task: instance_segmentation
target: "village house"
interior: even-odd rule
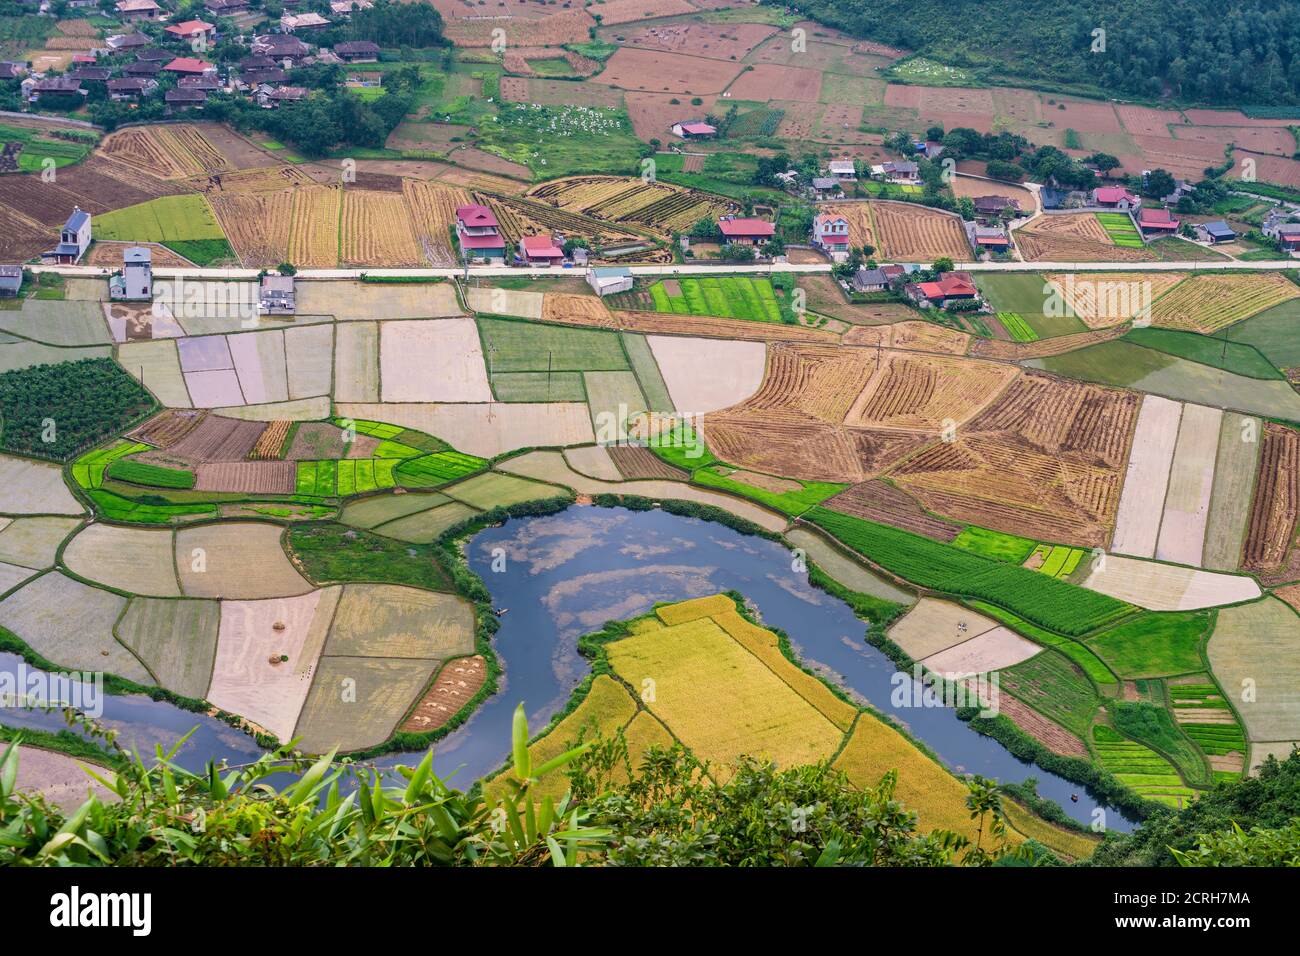
[[[38,101],[42,96],[51,97],[84,96],[88,95],[88,91],[82,88],[82,81],[73,77],[59,76],[33,81],[28,89],[28,99],[32,102]]]
[[[477,261],[504,260],[505,250],[505,242],[500,233],[499,223],[490,209],[480,204],[471,204],[456,208],[456,227],[458,241],[464,258],[468,261]]]
[[[739,218],[731,216],[724,216],[717,221],[725,243],[756,246],[771,240],[775,233],[775,224],[756,218]]]
[[[166,91],[164,95],[164,101],[169,109],[175,111],[184,111],[199,108],[206,104],[207,94],[204,90],[177,87]]]
[[[215,73],[216,67],[212,64],[199,58],[189,57],[179,57],[170,61],[163,67],[164,71],[178,74],[195,76],[210,72]]]
[[[16,297],[22,288],[23,270],[21,265],[4,264],[0,266],[0,297],[11,298]]]
[[[42,254],[41,259],[56,264],[70,265],[78,263],[91,243],[93,237],[91,215],[75,206],[73,211],[61,231],[58,245]]]
[[[811,241],[814,246],[823,250],[836,262],[847,260],[849,249],[849,225],[845,217],[830,213],[821,213],[814,218]]]
[[[271,68],[269,69],[232,73],[230,78],[232,86],[239,91],[246,92],[260,90],[263,86],[268,91],[287,81],[287,74],[279,68]]]
[[[157,84],[154,80],[141,77],[124,77],[109,80],[106,85],[110,100],[117,101],[137,100],[142,96],[150,94],[157,88]]]
[[[152,43],[151,39],[143,33],[134,32],[127,34],[109,35],[105,41],[110,51],[120,52],[147,47]]]
[[[912,161],[903,161],[897,162],[887,161],[879,167],[880,173],[886,180],[896,183],[913,183],[917,181],[919,173],[919,165]]]
[[[304,14],[292,15],[287,14],[281,17],[280,22],[281,30],[287,33],[292,33],[302,30],[314,30],[328,27],[332,24],[328,19],[314,12],[309,12]]]
[[[563,264],[564,252],[551,235],[532,235],[521,237],[520,242],[520,258],[527,264],[531,266],[551,266]]]
[[[275,109],[286,103],[298,102],[307,99],[310,91],[305,87],[287,86],[265,86],[259,86],[255,94],[255,99],[259,106],[266,109]]]
[[[1163,203],[1172,206],[1177,204],[1179,200],[1185,196],[1192,194],[1195,188],[1194,184],[1184,179],[1175,179],[1175,190],[1168,195],[1161,198]]]
[[[988,226],[975,223],[967,223],[966,227],[969,240],[975,252],[987,251],[994,253],[1007,252],[1011,246],[1011,241],[1005,229],[1001,226]]]
[[[935,281],[908,284],[903,291],[919,307],[943,307],[950,302],[979,300],[978,290],[971,276],[964,272],[947,272]]]
[[[588,285],[600,296],[604,296],[629,291],[633,288],[634,282],[633,275],[628,267],[595,267],[590,270],[587,277]]]
[[[216,36],[216,26],[201,20],[194,19],[165,27],[165,32],[177,38],[194,44],[196,40],[204,44],[210,44]]]
[[[332,14],[346,18],[353,12],[359,10],[369,9],[373,7],[373,3],[368,0],[333,0],[330,4],[330,10]]]
[[[815,198],[834,198],[843,196],[841,181],[832,177],[816,177],[811,180],[810,186]]]
[[[1280,250],[1291,255],[1296,255],[1300,250],[1300,222],[1293,221],[1292,214],[1275,209],[1269,212],[1262,225],[1261,231],[1265,236],[1278,242]]]
[[[206,73],[199,75],[189,75],[180,77],[177,86],[181,89],[199,90],[208,93],[218,92],[223,89],[223,85],[215,73]]]
[[[992,217],[1000,217],[1007,209],[1018,213],[1020,209],[1018,201],[1005,196],[995,195],[975,197],[973,201],[974,210],[977,216]]]
[[[142,62],[154,62],[161,65],[175,58],[175,53],[160,47],[156,47],[150,46],[136,51],[135,56],[136,60]]]
[[[11,62],[0,62],[0,81],[7,81],[17,79],[21,77],[26,73],[27,69],[24,64]]]
[[[134,246],[124,249],[122,271],[110,279],[109,288],[110,298],[116,300],[147,301],[152,299],[153,292],[151,251],[148,247]]]
[[[236,17],[249,11],[249,0],[204,0],[204,9],[214,16],[221,17]]]
[[[114,5],[118,18],[124,22],[130,22],[142,20],[158,20],[163,12],[155,0],[120,0]]]
[[[261,277],[259,293],[259,310],[262,314],[285,315],[294,314],[296,308],[295,277],[276,274],[268,274]]]
[[[254,37],[249,52],[266,56],[283,65],[286,60],[296,62],[306,57],[310,52],[310,46],[299,38],[285,34],[269,34]]]
[[[1204,242],[1215,244],[1234,241],[1237,237],[1236,232],[1229,227],[1225,221],[1217,220],[1196,225],[1194,228],[1197,238]]]
[[[1180,221],[1174,217],[1168,209],[1141,208],[1139,212],[1138,219],[1138,226],[1144,235],[1174,235],[1180,227]]]
[[[717,132],[716,128],[709,124],[699,121],[676,122],[672,127],[672,133],[682,139],[701,139],[715,136]]]
[[[887,290],[890,285],[890,278],[883,268],[878,267],[869,269],[865,265],[859,267],[852,278],[851,283],[854,291],[861,293],[875,293]]]
[[[1120,211],[1136,210],[1141,204],[1140,198],[1123,187],[1099,187],[1092,190],[1091,199],[1093,206]]]
[[[84,84],[104,84],[110,79],[112,71],[106,68],[86,66],[81,66],[65,75]]]
[[[162,71],[162,64],[155,61],[148,61],[138,60],[125,66],[122,70],[126,76],[150,79],[156,78]]]
[[[346,41],[334,45],[333,52],[342,60],[349,63],[366,62],[378,62],[381,47],[371,41]]]

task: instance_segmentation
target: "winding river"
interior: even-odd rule
[[[508,752],[512,714],[519,700],[525,701],[530,728],[538,731],[562,707],[589,668],[576,649],[576,639],[610,621],[647,613],[657,602],[681,600],[732,589],[745,594],[765,623],[786,631],[800,659],[903,725],[955,771],[979,773],[1008,783],[1035,777],[1040,795],[1056,800],[1073,818],[1090,823],[1097,803],[1082,787],[1016,758],[994,740],[974,732],[947,707],[894,707],[893,662],[864,641],[865,624],[841,601],[809,585],[805,575],[792,569],[792,554],[781,544],[741,534],[721,525],[653,510],[645,512],[577,505],[558,515],[517,520],[480,532],[467,545],[470,567],[484,579],[502,616],[494,647],[504,670],[500,691],[435,748],[434,770],[460,788],[500,767]],[[259,753],[250,739],[220,722],[140,697],[109,697],[102,722],[119,730],[123,742],[152,750],[159,742],[165,746],[197,724],[198,729],[177,760],[195,771],[211,758],[243,763]],[[2,716],[5,723],[58,730],[64,724],[60,715],[9,710]],[[1106,808],[1106,825],[1124,831],[1133,826],[1117,810]],[[411,755],[392,754],[376,762],[381,766],[412,762]],[[0,654],[0,668],[17,667],[17,657]]]

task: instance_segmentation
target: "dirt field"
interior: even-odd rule
[[[773,92],[779,92],[779,99],[808,103],[818,103],[821,94],[822,74],[816,70],[793,66],[782,66],[771,64],[760,64],[742,74],[726,89],[732,98],[765,102],[773,97]]]
[[[1118,509],[1111,547],[1117,552],[1143,557],[1154,556],[1183,407],[1181,403],[1147,394],[1142,400]]]
[[[600,13],[602,25],[615,25],[639,21],[646,19],[682,15],[696,12],[695,6],[685,0],[610,0],[600,4],[596,12]]]
[[[914,204],[877,201],[871,201],[872,217],[879,239],[879,254],[886,259],[904,261],[930,261],[945,256],[957,261],[967,260],[973,255],[958,217]]]
[[[558,46],[568,43],[581,43],[589,40],[589,29],[596,25],[591,16],[581,9],[553,13],[540,19],[515,16],[475,20],[465,19],[450,20],[445,25],[444,36],[459,47],[490,47],[494,38],[493,30],[501,29],[505,31],[508,44],[527,47],[538,46]]]
[[[1170,473],[1168,488],[1156,551],[1157,559],[1196,567],[1201,564],[1223,414],[1222,410],[1188,403],[1184,408]]]
[[[1084,743],[1075,735],[1009,694],[1003,694],[999,700],[999,710],[1028,734],[1054,752],[1063,755],[1087,760],[1092,758]]]
[[[183,592],[188,596],[230,598],[245,600],[305,594],[311,587],[288,560],[280,544],[281,529],[276,525],[259,522],[225,522],[180,530],[175,535],[176,561]]]
[[[148,596],[173,597],[180,595],[173,556],[172,533],[166,530],[127,528],[92,523],[73,538],[65,548],[64,560],[68,568],[81,577],[121,591]]]
[[[756,23],[714,23],[691,21],[679,21],[674,23],[649,25],[627,32],[622,42],[624,46],[709,57],[725,60],[739,60],[777,31],[773,26]],[[609,9],[626,4],[631,7],[646,7],[646,0],[615,0],[615,2],[603,4],[600,10],[605,25],[624,21],[609,19]],[[663,0],[668,4],[680,3],[687,7],[685,0]],[[642,19],[638,14],[628,20]]]
[[[682,54],[621,47],[606,63],[604,70],[591,81],[627,90],[698,95],[721,93],[740,73],[742,67],[738,63]]]
[[[652,335],[646,337],[675,406],[679,411],[701,414],[728,407],[744,400],[757,391],[763,380],[766,349],[762,344],[749,342],[727,342],[710,339],[695,339]]]
[[[1221,574],[1107,554],[1103,560],[1095,561],[1085,578],[1080,582],[1082,586],[1151,610],[1164,611],[1191,610],[1254,600],[1260,596],[1260,587],[1251,577]]]
[[[972,337],[968,334],[923,321],[902,321],[887,325],[855,326],[845,333],[842,340],[844,345],[887,348],[910,351],[939,353],[951,355],[964,355],[970,345]]]
[[[988,196],[1004,196],[1017,202],[1020,210],[1025,213],[1032,213],[1037,207],[1034,193],[1023,187],[1009,183],[997,182],[964,175],[957,175],[952,178],[951,187],[956,197],[968,197],[973,199]]]
[[[647,448],[629,445],[609,446],[607,452],[622,479],[627,480],[647,479],[684,480],[688,477],[686,473],[669,465]]]
[[[1246,539],[1243,567],[1250,570],[1266,570],[1281,565],[1294,539],[1297,511],[1300,506],[1300,435],[1294,430],[1268,421],[1264,427],[1260,463]]]
[[[244,460],[252,451],[266,426],[262,423],[241,421],[217,415],[206,415],[191,429],[167,447],[168,454],[197,462],[228,461]]]
[[[380,336],[380,372],[383,402],[490,402],[492,398],[477,328],[472,318],[382,322]]]
[[[683,107],[680,102],[676,103],[670,102],[677,97],[670,93],[626,92],[624,99],[634,131],[638,138],[645,141],[655,137],[665,142],[671,134],[672,125],[681,120]],[[714,108],[717,100],[716,94],[700,95],[702,102],[700,106],[690,108],[701,116],[709,114]]]
[[[233,492],[256,494],[295,494],[296,467],[292,461],[259,461],[255,462],[226,462],[200,465],[196,471],[197,477],[195,491]]]
[[[960,526],[928,514],[912,496],[886,481],[873,480],[858,484],[826,501],[825,506],[834,510],[880,523],[897,527],[941,541],[952,541],[961,530]]]
[[[427,733],[444,725],[479,691],[486,679],[486,663],[481,656],[476,655],[448,661],[442,668],[433,685],[401,726],[401,731],[413,733]]]

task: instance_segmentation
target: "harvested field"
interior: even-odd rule
[[[822,74],[819,70],[771,64],[759,64],[743,73],[727,87],[727,93],[737,99],[765,102],[772,97],[772,93],[779,91],[781,99],[811,104],[817,103],[821,96]]]
[[[349,322],[338,324],[336,328],[336,344],[334,352],[334,373],[333,398],[339,402],[375,402],[379,400],[379,325],[374,322]]]
[[[586,404],[574,403],[439,404],[431,403],[377,404],[360,403],[339,404],[335,410],[340,416],[389,422],[416,429],[443,439],[459,450],[484,457],[491,457],[522,447],[553,447],[594,443],[594,435]]]
[[[326,316],[331,315],[341,322],[356,321],[374,321],[378,316],[387,319],[429,318],[458,316],[462,314],[453,285],[449,282],[380,284],[357,281],[300,281],[296,285],[296,303],[299,315]]]
[[[414,232],[414,236],[423,251],[425,259],[433,266],[449,266],[454,264],[455,257],[450,246],[449,228],[454,222],[454,209],[470,202],[469,193],[464,189],[409,179],[402,179],[403,195]]]
[[[1253,600],[1262,594],[1258,585],[1251,577],[1216,573],[1113,555],[1107,555],[1093,562],[1086,576],[1079,582],[1082,586],[1150,610],[1165,611],[1186,611]]]
[[[70,492],[63,481],[61,469],[56,465],[0,454],[0,514],[82,515],[85,509]]]
[[[62,556],[67,568],[82,578],[121,591],[153,597],[178,597],[181,593],[177,579],[171,531],[129,528],[95,523],[89,525],[68,543]]]
[[[959,645],[979,635],[999,629],[997,622],[952,602],[923,596],[911,610],[889,629],[888,637],[915,660],[922,660],[951,647]]]
[[[243,398],[243,402],[223,404],[241,404],[256,405],[288,401],[287,370],[283,331],[275,329],[228,335],[227,341]]]
[[[255,447],[267,426],[263,423],[242,421],[213,414],[206,414],[196,425],[166,447],[172,456],[199,462],[238,461],[246,459]]]
[[[223,196],[285,192],[293,187],[312,184],[314,180],[297,166],[287,164],[228,171],[223,172],[216,176],[203,175],[192,177],[186,184],[199,191],[207,193],[210,201]]]
[[[448,661],[443,665],[433,685],[400,727],[402,731],[410,733],[427,733],[442,727],[473,698],[486,681],[486,664],[480,654]]]
[[[258,522],[225,522],[176,531],[176,564],[184,594],[193,597],[214,597],[247,600],[305,594],[312,588],[288,560],[280,543],[281,529],[276,525]]]
[[[624,330],[654,334],[706,337],[734,340],[767,341],[793,341],[828,344],[833,344],[839,340],[832,332],[771,322],[758,322],[742,319],[618,310],[612,313],[617,327]],[[577,324],[587,324],[582,317],[568,316],[554,320]]]
[[[339,259],[344,264],[367,265],[397,268],[424,266],[426,262],[423,250],[416,241],[412,224],[408,217],[407,206],[400,193],[358,189],[343,190],[341,218],[339,230]]]
[[[318,670],[298,721],[295,735],[301,738],[299,746],[308,753],[322,753],[334,749],[345,752],[373,747],[391,736],[397,724],[432,677],[438,661],[374,657],[356,658],[326,656],[321,658]],[[350,693],[345,697],[339,690],[347,687]]]
[[[927,513],[914,498],[890,483],[880,480],[873,480],[857,484],[824,502],[825,507],[847,514],[914,532],[939,541],[952,541],[960,531],[961,527]]]
[[[739,63],[673,53],[621,47],[606,62],[604,69],[590,81],[627,90],[698,95],[721,93],[742,72]]]
[[[389,521],[375,528],[376,533],[399,540],[413,543],[426,544],[434,541],[449,528],[479,513],[477,509],[462,503],[449,500],[444,504]]]
[[[1243,567],[1252,570],[1266,570],[1282,564],[1293,541],[1300,498],[1300,435],[1293,429],[1267,421],[1264,427],[1259,469],[1252,504],[1244,551]]]
[[[686,473],[670,465],[648,448],[631,445],[615,445],[605,449],[616,468],[619,476],[624,480],[655,479],[684,481],[689,477]],[[619,480],[615,478],[603,480]]]
[[[219,708],[240,715],[284,741],[290,739],[308,693],[341,588],[311,590],[296,597],[283,597],[266,600],[228,601],[222,602],[216,653],[207,699]]]
[[[1123,326],[1107,329],[1055,336],[1030,342],[1018,342],[976,338],[970,350],[970,356],[999,360],[1019,362],[1050,357],[1074,351],[1121,337],[1127,330]]]
[[[929,262],[941,257],[948,257],[956,261],[968,260],[972,255],[966,235],[959,218],[953,215],[914,204],[882,201],[871,201],[871,214],[879,241],[878,255],[891,260]]]
[[[1013,721],[1019,728],[1052,751],[1065,756],[1089,760],[1090,754],[1080,738],[1011,695],[1000,695],[998,702],[998,711]]]
[[[738,205],[722,197],[668,183],[643,181],[634,177],[600,176],[579,176],[546,182],[529,191],[529,198],[604,222],[636,224],[660,234],[686,230],[702,219],[714,219],[725,213],[738,211]]]
[[[472,317],[455,319],[382,322],[380,336],[380,379],[382,383],[382,400],[386,402],[491,402],[492,392],[488,380],[478,330]]]
[[[1015,230],[1011,236],[1027,261],[1149,261],[1156,258],[1155,254],[1145,248],[1122,247],[1114,245],[1094,213],[1066,213],[1040,216]]]
[[[675,16],[694,13],[697,9],[686,0],[608,0],[600,5],[599,10],[602,25],[614,25],[640,21],[646,19]]]
[[[60,544],[80,525],[81,519],[73,517],[38,516],[12,519],[0,519],[0,562],[33,570],[41,570],[53,566]]]
[[[1026,374],[982,414],[957,431],[956,440],[931,446],[894,469],[890,476],[929,510],[995,530],[1090,546],[1101,546],[1110,534],[1119,497],[1120,469],[1138,404],[1132,393]]]
[[[964,358],[929,355],[922,356],[906,352],[877,353],[881,364],[871,369],[871,378],[855,397],[844,419],[845,424],[858,427],[938,431],[948,422],[961,425],[998,397],[1021,373],[1013,366]],[[870,362],[871,353],[864,350],[863,363]]]
[[[475,286],[466,290],[465,297],[468,308],[474,312],[534,319],[542,319],[544,294],[525,290],[515,290],[492,287]]]
[[[137,597],[132,599],[116,629],[117,638],[138,656],[156,677],[160,686],[189,698],[203,699],[207,693],[211,677],[217,644],[220,607],[218,602],[205,600],[167,600]]]
[[[1147,394],[1142,400],[1118,509],[1111,546],[1116,552],[1143,557],[1154,557],[1160,525],[1183,408],[1183,404]]]
[[[112,629],[127,604],[126,598],[89,586],[57,572],[50,572],[31,581],[0,603],[0,625],[12,632],[42,657],[62,668],[116,674],[145,685],[153,685],[153,680],[133,655],[114,638]]]
[[[295,493],[296,465],[291,461],[249,461],[200,464],[196,470],[195,491],[203,491],[260,494],[282,494],[291,495]]]
[[[131,127],[111,134],[104,139],[99,148],[101,153],[109,158],[135,166],[151,175],[172,179],[227,171],[231,167],[225,157],[197,127],[187,124]]]
[[[790,410],[830,423],[838,423],[844,420],[854,402],[876,371],[872,354],[862,350],[782,343],[771,347],[765,376],[759,389],[745,400],[745,408],[753,410]]]
[[[608,446],[597,445],[585,447],[566,449],[563,453],[566,464],[575,471],[588,477],[601,481],[616,482],[624,479],[610,453],[611,448],[624,447],[616,445]],[[660,460],[652,454],[655,459]]]
[[[843,345],[899,349],[908,351],[933,352],[954,355],[962,355],[966,353],[972,338],[969,334],[923,321],[903,321],[885,325],[855,326],[847,331],[842,338]]]
[[[344,586],[323,653],[332,656],[433,659],[439,660],[466,655],[474,650],[474,610],[463,597],[388,584],[351,584]]]
[[[1235,570],[1240,563],[1250,511],[1260,447],[1259,437],[1261,424],[1260,420],[1225,411],[1220,433],[1213,488],[1202,563],[1207,568],[1226,571]]]
[[[646,26],[628,33],[622,43],[627,46],[724,59],[741,59],[763,41],[777,32],[773,26],[757,23],[713,23],[693,21],[679,21],[667,24]],[[610,20],[610,7],[632,10],[649,6],[644,0],[616,0],[601,6],[602,23],[608,25],[642,19],[644,14],[639,13],[624,20]],[[692,13],[695,9],[685,0],[660,0],[663,6],[682,6],[674,13]],[[666,16],[670,14],[655,12],[655,16]]]
[[[653,335],[646,336],[676,409],[697,414],[702,414],[731,406],[743,401],[758,390],[763,381],[766,347],[759,343],[682,338]]]
[[[654,137],[664,140],[671,135],[671,127],[681,119],[682,105],[671,101],[678,98],[669,93],[627,92],[624,96],[627,110],[636,136],[645,142]],[[698,97],[702,100],[701,106],[694,108],[702,114],[710,113],[718,99],[714,93]]]
[[[844,202],[821,205],[817,207],[818,213],[830,213],[845,219],[849,226],[849,241],[851,246],[858,247],[865,245],[875,246],[884,255],[872,213],[874,204],[867,202]]]
[[[1052,285],[1066,307],[1065,314],[1078,317],[1091,329],[1101,329],[1122,323],[1138,314],[1149,320],[1151,306],[1161,296],[1188,277],[1186,273],[1155,272],[1151,273],[1114,273],[1046,274],[1042,277]]]
[[[1038,207],[1034,193],[1024,187],[1009,183],[991,180],[965,175],[955,175],[950,184],[955,196],[974,198],[993,196],[1002,196],[1015,201],[1021,213],[1031,213]]]
[[[1223,413],[1221,409],[1191,404],[1185,404],[1169,476],[1168,487],[1155,556],[1160,560],[1195,566],[1201,565]]]
[[[289,261],[300,268],[335,268],[339,263],[339,221],[343,192],[339,186],[308,186],[294,191],[288,251]]]
[[[1158,299],[1152,309],[1152,325],[1211,335],[1229,326],[1290,299],[1300,297],[1300,288],[1282,273],[1268,272],[1254,272],[1243,274],[1203,274],[1192,276]]]
[[[588,41],[590,29],[595,26],[595,21],[582,9],[551,13],[540,20],[522,16],[490,17],[479,19],[451,19],[445,25],[444,36],[458,47],[490,47],[498,29],[505,29],[511,46],[558,46],[569,43],[582,43]]]
[[[1257,742],[1300,741],[1300,619],[1290,607],[1274,597],[1255,603],[1219,611],[1216,626],[1206,648],[1206,654],[1215,675],[1231,696],[1253,746]],[[1244,700],[1239,690],[1248,686],[1256,690],[1249,700]]]
[[[210,194],[209,202],[228,241],[245,267],[269,267],[290,259],[289,243],[295,193],[285,190],[274,192]]]

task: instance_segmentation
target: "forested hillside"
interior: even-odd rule
[[[1167,93],[1178,101],[1223,104],[1300,104],[1300,2],[1285,0],[1167,0],[1157,3],[1119,0],[930,0],[799,0],[793,5],[822,22],[864,37],[927,54],[954,65],[972,68],[978,76],[1031,79],[1098,86],[1110,92],[1154,99]],[[1105,29],[1105,52],[1091,52],[1096,29]]]

